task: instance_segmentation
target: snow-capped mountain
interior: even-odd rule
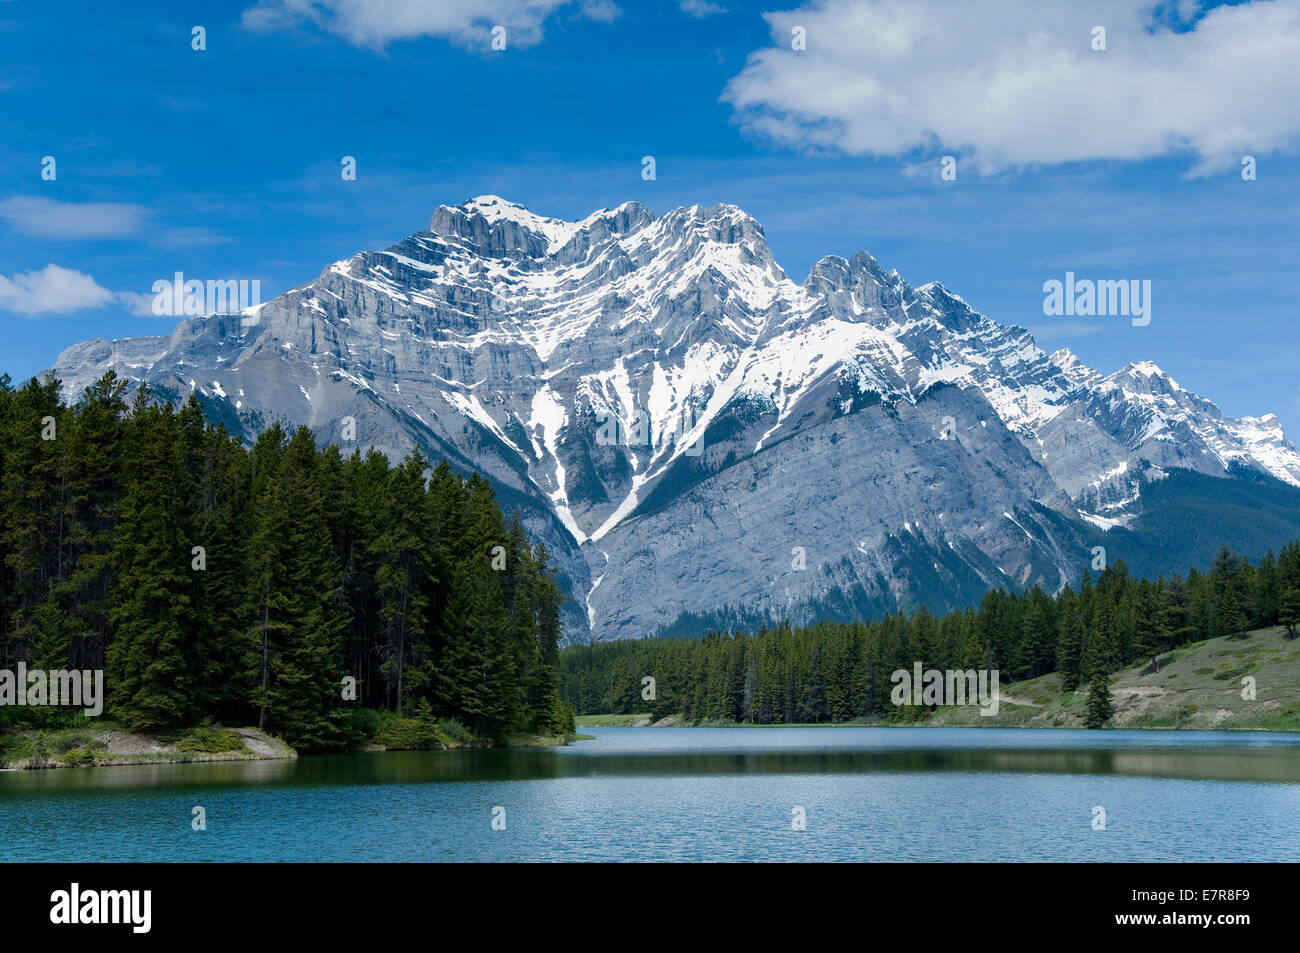
[[[274,419],[310,425],[322,440],[343,442],[352,419],[357,443],[399,457],[413,448],[492,477],[507,508],[520,507],[530,529],[556,552],[571,592],[570,637],[640,637],[690,626],[690,620],[796,617],[964,604],[991,585],[1058,587],[1079,575],[1099,528],[1130,525],[1142,512],[1143,486],[1177,468],[1225,478],[1244,469],[1300,487],[1300,456],[1274,417],[1232,419],[1146,362],[1103,376],[1064,350],[1047,356],[1024,328],[997,324],[937,283],[914,287],[866,254],[824,258],[799,285],[774,262],[759,223],[735,206],[678,208],[658,217],[634,202],[571,222],[541,216],[493,195],[436,209],[429,227],[384,251],[368,251],[327,267],[317,279],[242,314],[185,318],[169,337],[88,341],[65,350],[54,369],[70,396],[110,369],[177,399],[197,390],[216,419],[249,436]]]

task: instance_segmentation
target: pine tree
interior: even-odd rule
[[[1193,640],[1197,634],[1196,629],[1191,620],[1191,609],[1188,603],[1187,590],[1182,580],[1176,576],[1164,586],[1160,611],[1159,627],[1169,645],[1178,646]]]
[[[1296,635],[1296,627],[1300,622],[1300,588],[1294,587],[1289,587],[1282,593],[1279,604],[1279,622],[1286,627],[1287,639],[1294,639]]]
[[[67,489],[67,530],[64,535],[67,571],[64,598],[72,628],[67,664],[78,669],[102,669],[111,629],[109,617],[114,576],[112,557],[117,531],[117,518],[124,478],[122,457],[127,444],[124,395],[126,384],[111,371],[84,390],[74,409],[68,451],[64,458],[67,468],[63,481]]]
[[[443,705],[449,710],[469,720],[472,732],[485,736],[500,737],[517,722],[519,713],[516,703],[517,673],[510,649],[511,642],[508,621],[499,589],[490,569],[481,563],[471,562],[454,571],[444,626],[443,654],[438,669]]]
[[[1166,648],[1168,637],[1161,614],[1163,587],[1163,579],[1158,586],[1144,582],[1137,585],[1133,601],[1135,612],[1135,627],[1134,650],[1136,657],[1149,658],[1153,671],[1159,671],[1158,655]]]
[[[188,723],[194,715],[195,683],[186,663],[187,643],[195,628],[191,596],[192,578],[183,460],[179,459],[175,417],[170,407],[146,404],[147,392],[142,388],[132,409],[128,481],[122,505],[118,546],[113,559],[119,571],[110,621],[115,628],[107,657],[109,702],[119,718],[136,731]]]
[[[1084,723],[1086,728],[1100,728],[1114,715],[1114,708],[1107,677],[1098,672],[1091,680]]]
[[[1020,662],[1017,675],[1023,678],[1032,678],[1052,670],[1055,662],[1055,642],[1053,608],[1051,600],[1037,585],[1028,596],[1028,603],[1022,623]]]
[[[206,570],[195,573],[194,603],[199,635],[191,641],[190,666],[200,690],[200,708],[221,722],[244,723],[251,713],[247,685],[256,682],[257,669],[248,667],[249,650],[247,632],[252,623],[249,596],[247,538],[252,521],[251,488],[251,459],[239,441],[220,427],[206,429],[202,438],[202,462],[198,470],[197,503],[192,542],[205,548]]]
[[[1080,666],[1080,680],[1091,682],[1097,675],[1108,676],[1114,671],[1118,663],[1118,656],[1116,651],[1112,608],[1104,592],[1099,591],[1096,596],[1091,629],[1086,635]]]
[[[423,535],[425,498],[424,472],[428,464],[418,452],[412,452],[401,465],[388,473],[384,523],[380,534],[369,547],[379,560],[375,576],[384,643],[382,672],[392,687],[392,706],[403,711],[409,693],[413,690],[427,699],[435,673],[425,640],[428,601],[422,583],[430,571],[428,549]],[[408,685],[408,665],[414,659],[415,685]]]
[[[263,702],[274,730],[291,743],[315,750],[339,745],[343,736],[343,712],[341,707],[342,643],[347,620],[342,600],[342,572],[332,548],[318,477],[319,460],[311,431],[303,426],[293,435],[269,484],[271,519],[281,527],[284,543],[279,552],[285,562],[278,582],[284,587],[276,594],[281,624],[267,634],[280,633],[284,638],[265,642],[268,659]]]
[[[1239,561],[1225,544],[1215,558],[1210,577],[1213,594],[1212,613],[1212,637],[1226,636],[1239,638],[1249,626],[1239,594],[1242,587]]]
[[[22,387],[6,395],[3,474],[0,486],[0,543],[3,547],[6,573],[6,633],[10,658],[25,659],[28,645],[36,634],[34,611],[44,603],[51,587],[60,587],[67,579],[60,562],[62,534],[66,512],[65,458],[69,441],[71,417],[59,401],[58,382],[47,376],[42,382],[33,377]]]
[[[1256,595],[1254,607],[1254,615],[1260,628],[1278,624],[1278,617],[1282,588],[1282,580],[1277,560],[1271,549],[1260,562],[1256,575]]]
[[[1084,630],[1078,600],[1067,587],[1062,598],[1057,656],[1058,666],[1063,692],[1072,692],[1077,690],[1081,680],[1081,662],[1084,644]]]
[[[1221,632],[1233,639],[1239,638],[1243,636],[1248,625],[1246,615],[1242,610],[1234,587],[1230,583],[1221,587],[1218,594],[1217,611],[1218,624]]]
[[[252,516],[253,531],[249,538],[247,555],[249,591],[248,618],[249,624],[244,642],[243,669],[256,672],[255,679],[248,684],[249,698],[256,709],[258,729],[266,729],[272,698],[272,660],[278,646],[288,639],[292,631],[287,564],[291,514],[281,487],[271,478],[283,452],[284,434],[277,425],[261,433],[253,452],[253,484],[256,495]]]

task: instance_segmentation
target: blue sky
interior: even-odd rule
[[[170,333],[174,320],[133,314],[132,298],[178,270],[190,277],[261,279],[264,299],[317,276],[329,263],[425,228],[432,208],[489,192],[566,219],[635,199],[658,213],[678,205],[736,203],[762,222],[776,258],[797,281],[820,256],[865,250],[915,284],[937,279],[995,320],[1029,326],[1044,349],[1067,346],[1105,373],[1133,360],[1151,360],[1234,416],[1278,413],[1292,438],[1300,436],[1296,287],[1300,169],[1295,57],[1300,47],[1300,4],[1286,0],[1226,5],[1095,3],[1083,14],[1062,0],[1010,0],[990,6],[915,0],[824,0],[801,7],[729,0],[645,3],[631,0],[448,0],[435,8],[409,0],[273,0],[178,4],[51,3],[0,1],[0,368],[21,379],[49,367],[63,347],[88,338]],[[1082,277],[1152,281],[1152,323],[1136,328],[1125,318],[1044,317],[1042,284],[1069,271]],[[1107,24],[1107,50],[1089,48],[1093,21]],[[506,25],[507,49],[490,50],[490,27]],[[957,180],[940,179],[941,156],[956,156]],[[356,156],[357,180],[340,178],[342,156]],[[1239,158],[1254,155],[1258,178],[1244,182]],[[805,26],[807,50],[787,49],[795,26]],[[643,155],[656,157],[657,179],[641,179]],[[193,26],[206,28],[206,50],[191,49]],[[57,178],[42,179],[42,157],[54,156]]]

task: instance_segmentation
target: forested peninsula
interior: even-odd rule
[[[269,425],[251,448],[208,420],[194,395],[178,410],[140,386],[128,402],[127,383],[109,372],[69,406],[51,376],[14,387],[6,374],[0,382],[0,669],[103,671],[107,697],[101,717],[88,719],[78,707],[0,704],[0,766],[117,763],[101,739],[115,730],[149,735],[196,757],[244,757],[240,740],[268,734],[303,752],[560,741],[573,729],[573,713],[560,697],[557,664],[562,597],[546,547],[530,543],[517,517],[506,519],[487,481],[476,473],[466,478],[413,452],[395,466],[380,453],[316,446],[312,432]]]

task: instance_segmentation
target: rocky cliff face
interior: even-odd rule
[[[1104,377],[1064,350],[1047,356],[1024,329],[996,324],[937,283],[914,287],[866,254],[822,259],[798,285],[773,260],[760,225],[735,206],[680,208],[656,217],[634,202],[572,222],[546,218],[492,195],[435,210],[428,228],[391,247],[332,264],[314,281],[240,314],[187,318],[167,337],[85,342],[63,352],[54,369],[70,396],[110,369],[176,400],[198,391],[212,416],[249,437],[274,420],[311,426],[321,440],[376,447],[396,459],[414,448],[491,477],[507,508],[520,508],[530,531],[555,551],[572,598],[567,617],[570,639],[638,637],[721,621],[758,621],[965,604],[991,585],[1059,587],[1083,569],[1096,529],[1128,524],[1141,510],[1142,486],[1176,466],[1226,478],[1240,467],[1300,486],[1300,457],[1273,417],[1231,419],[1145,362]]]

